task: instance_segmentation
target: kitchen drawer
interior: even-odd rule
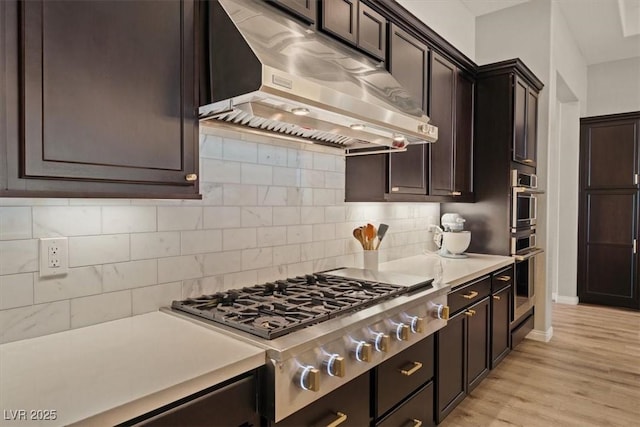
[[[465,285],[448,294],[448,304],[450,308],[451,315],[453,315],[464,308],[479,301],[489,295],[491,291],[491,285],[492,281],[490,276],[486,276],[482,278]]]
[[[532,314],[527,318],[511,332],[511,345],[512,349],[516,348],[533,329],[534,327],[534,315]]]
[[[377,367],[376,372],[376,418],[384,414],[433,377],[434,371],[434,336],[431,335],[388,360]]]
[[[417,394],[412,397],[396,410],[380,422],[377,426],[382,427],[411,426],[420,425],[424,427],[429,426],[434,426],[433,407],[433,402],[434,394],[432,381],[420,390]]]
[[[506,268],[496,272],[492,274],[492,288],[491,292],[495,293],[503,289],[508,286],[512,286],[514,279],[514,267],[515,266],[511,265]]]

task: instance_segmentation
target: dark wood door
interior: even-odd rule
[[[320,28],[325,31],[351,44],[356,45],[358,34],[357,26],[358,16],[358,0],[331,0],[322,2],[322,11]]]
[[[467,330],[467,393],[474,389],[489,372],[490,360],[489,350],[491,325],[490,298],[486,298],[470,307],[465,311],[471,313],[467,318],[468,323]]]
[[[312,23],[316,21],[317,13],[317,0],[269,0],[272,2],[280,6],[286,10],[293,13],[306,21]]]
[[[526,158],[524,159],[524,163],[531,166],[537,166],[537,127],[538,119],[537,121],[538,109],[538,96],[536,92],[530,88],[528,88],[527,97],[527,104],[526,109],[527,113],[526,128]]]
[[[358,21],[358,31],[357,46],[377,58],[383,60],[385,59],[386,49],[387,22],[384,17],[365,4],[359,2]]]
[[[456,102],[455,135],[454,170],[454,185],[453,190],[461,195],[469,195],[473,190],[473,171],[472,164],[473,142],[474,92],[474,80],[469,76],[458,70],[456,84]]]
[[[345,201],[350,202],[385,201],[384,196],[387,191],[387,154],[372,154],[368,155],[346,157],[345,184]]]
[[[466,344],[467,316],[463,311],[448,320],[447,325],[436,333],[436,422],[440,423],[466,396]]]
[[[455,87],[458,71],[455,65],[437,53],[433,52],[431,58],[431,85],[430,116],[432,124],[438,127],[438,141],[430,146],[430,195],[444,195],[448,196],[455,192],[454,183],[455,139]]]
[[[187,181],[187,175],[197,173],[197,130],[194,58],[194,3],[189,0],[152,3],[144,1],[88,1],[31,1],[22,3],[22,115],[23,125],[21,177],[89,181],[124,182],[182,185],[195,190],[194,182]]]
[[[527,97],[528,87],[526,83],[519,78],[514,76],[513,81],[513,160],[524,163],[527,158],[527,147],[526,143],[527,131],[526,127],[527,117]]]
[[[433,382],[429,382],[427,385],[422,387],[417,393],[388,416],[383,419],[380,423],[376,424],[377,427],[391,427],[416,425],[425,426],[434,426],[433,407],[434,390],[433,389]]]
[[[512,286],[510,285],[492,294],[491,307],[491,367],[492,369],[510,352],[510,326],[511,316]]]
[[[398,81],[414,98],[425,112],[427,108],[428,72],[428,58],[429,50],[426,45],[394,25],[391,24],[389,60],[389,71]],[[427,195],[427,149],[424,144],[408,146],[406,153],[389,154],[389,190],[393,193],[399,193]]]

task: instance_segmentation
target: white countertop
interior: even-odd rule
[[[114,425],[263,365],[265,361],[264,350],[184,320],[159,312],[155,312],[78,329],[6,344],[0,346],[0,409],[3,414],[0,425],[45,425],[52,426],[65,425],[82,420],[88,425]],[[37,422],[29,419],[29,410],[56,410],[56,420]],[[27,421],[9,421],[10,411],[27,410]]]
[[[434,277],[436,284],[440,279],[443,284],[449,284],[452,288],[506,266],[511,265],[514,261],[513,257],[479,254],[467,254],[469,258],[457,259],[443,258],[436,254],[424,254],[382,263],[378,266],[380,271],[391,271],[425,277]]]

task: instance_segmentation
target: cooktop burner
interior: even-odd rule
[[[346,312],[361,309],[408,291],[408,287],[357,279],[359,280],[317,273],[298,277],[188,299],[181,301],[173,301],[172,308],[239,329],[266,339],[273,339],[293,331],[337,316]]]

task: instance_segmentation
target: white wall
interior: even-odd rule
[[[588,68],[588,93],[587,116],[592,116],[635,111],[640,111],[640,57],[591,65]]]
[[[464,5],[460,0],[398,0],[398,3],[401,5],[472,60],[475,60],[476,54],[475,25],[475,16]]]

